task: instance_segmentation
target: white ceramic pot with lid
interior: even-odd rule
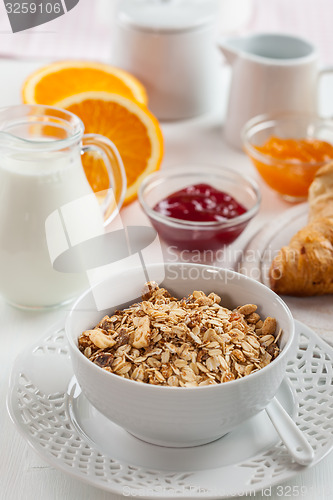
[[[113,46],[112,63],[130,72],[140,80],[147,89],[150,110],[161,120],[169,120],[189,118],[209,111],[214,105],[217,88],[219,58],[215,42],[215,22],[217,18],[217,2],[212,0],[122,0],[118,7],[116,32]]]

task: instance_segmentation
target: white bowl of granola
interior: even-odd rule
[[[157,445],[179,447],[200,445],[217,439],[265,408],[275,395],[283,379],[288,360],[293,356],[296,338],[293,318],[288,308],[279,296],[263,285],[249,278],[229,270],[194,264],[173,263],[148,266],[145,270],[137,268],[117,272],[88,290],[76,301],[66,320],[66,329],[74,373],[83,392],[92,405],[108,418],[138,438]],[[146,288],[144,298],[140,299],[145,281],[161,283]]]

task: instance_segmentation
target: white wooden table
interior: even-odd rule
[[[7,414],[5,402],[10,371],[14,359],[21,350],[38,339],[51,324],[65,317],[67,311],[63,309],[45,313],[26,312],[15,309],[7,305],[0,299],[0,490],[0,500],[107,500],[114,500],[120,498],[84,484],[49,466],[31,450],[15,429]],[[259,183],[263,198],[262,206],[259,214],[247,229],[241,241],[245,243],[265,222],[282,213],[290,207],[261,182],[249,161],[243,153],[230,149],[223,140],[222,125],[227,95],[228,71],[224,68],[221,72],[221,84],[215,110],[210,114],[191,121],[163,124],[165,143],[165,155],[163,167],[190,162],[214,164],[230,167],[238,171],[252,175]],[[333,496],[333,453],[318,465],[302,473],[278,490],[274,487],[264,495],[260,493],[250,498],[260,499],[269,497],[273,500],[281,498],[299,498],[303,500],[331,500]],[[25,76],[45,62],[25,62],[9,60],[0,60],[0,106],[16,104],[20,103],[20,87]],[[122,211],[124,220],[133,223],[138,223],[143,216],[136,202]],[[333,341],[333,327],[331,334],[328,323],[333,323],[333,309],[326,325],[321,325],[317,332]],[[308,325],[316,330],[318,319],[314,310],[312,315],[306,315]],[[329,92],[331,86],[327,83],[322,90],[331,101],[333,110],[333,96]]]

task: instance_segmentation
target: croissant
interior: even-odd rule
[[[269,273],[270,286],[276,292],[280,294],[300,296],[308,296],[328,294],[333,294],[333,161],[319,169],[309,190],[309,204],[310,208],[308,224],[293,236],[288,246],[282,247],[272,262]]]
[[[310,208],[309,219],[310,221],[318,218],[324,217],[333,219],[333,161],[319,169],[310,187],[308,199]]]

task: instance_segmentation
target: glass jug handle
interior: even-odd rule
[[[116,216],[124,200],[127,186],[126,176],[124,166],[118,150],[112,142],[104,136],[97,134],[85,134],[82,139],[82,145],[81,149],[83,154],[87,152],[97,152],[104,162],[109,178],[109,189],[96,194],[98,198],[103,198],[101,205],[104,215],[104,222],[105,226]]]

